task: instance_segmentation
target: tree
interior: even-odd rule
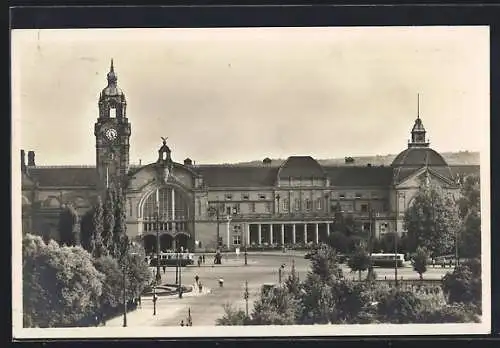
[[[94,257],[100,257],[107,254],[107,249],[105,246],[105,242],[103,239],[104,226],[103,223],[104,214],[102,202],[101,198],[97,196],[97,201],[95,206],[92,212],[92,235],[91,244],[92,248],[91,252]]]
[[[444,194],[439,188],[423,186],[416,195],[412,204],[405,213],[405,228],[408,232],[408,236],[411,250],[415,250],[419,246],[425,247],[433,256],[443,255],[452,251],[459,222],[458,211],[455,204],[452,199]]]
[[[349,248],[349,239],[343,232],[337,231],[335,231],[329,235],[327,240],[327,244],[338,252],[341,253],[347,253]]]
[[[121,305],[123,301],[123,273],[122,269],[116,260],[110,256],[103,256],[95,260],[94,265],[98,271],[105,275],[105,278],[103,282],[102,296],[100,298],[100,309],[103,314],[113,312],[113,310]]]
[[[422,247],[418,247],[415,254],[413,258],[413,268],[419,275],[421,281],[423,279],[423,275],[427,270],[427,264],[429,256],[429,255],[426,249]]]
[[[311,256],[311,269],[312,273],[319,275],[322,281],[327,281],[331,279],[342,278],[342,271],[338,264],[337,259],[337,255],[334,250],[327,246],[317,247],[312,253]]]
[[[471,304],[481,308],[481,283],[480,270],[472,264],[461,264],[451,273],[446,274],[442,281],[443,292],[446,294],[450,303],[458,303]]]
[[[289,293],[285,287],[276,287],[269,290],[262,290],[260,297],[255,303],[250,323],[254,325],[291,325],[295,323],[299,308],[297,300]]]
[[[103,229],[102,234],[103,244],[110,254],[113,254],[114,249],[113,238],[115,222],[114,194],[112,188],[107,188],[106,195],[103,207]]]
[[[382,322],[399,323],[399,324],[417,322],[419,319],[419,314],[421,311],[422,303],[414,292],[397,289],[392,289],[388,292],[382,293],[380,298],[378,300],[377,310],[379,318]]]
[[[296,271],[295,264],[293,261],[290,273],[288,277],[285,282],[285,286],[289,293],[293,295],[294,297],[298,297],[300,292],[301,284],[297,273]]]
[[[115,223],[113,231],[113,235],[112,239],[113,243],[112,254],[116,257],[120,257],[120,255],[123,251],[128,240],[126,234],[126,205],[125,196],[121,187],[118,187],[114,192],[114,207]]]
[[[76,210],[69,204],[67,204],[64,209],[59,216],[59,224],[60,242],[65,245],[70,246],[76,245],[79,239],[77,235],[75,235],[75,226],[78,222],[78,216]]]
[[[461,179],[461,193],[460,197],[457,201],[460,217],[462,221],[462,227],[460,235],[459,256],[469,258],[479,257],[481,253],[481,217],[480,194],[480,180],[478,175],[471,175]]]
[[[127,297],[132,300],[140,296],[145,288],[151,282],[151,273],[149,269],[149,266],[145,260],[144,248],[138,245],[132,244],[127,248],[126,264],[128,272],[127,273],[127,287],[128,293]]]
[[[231,304],[227,303],[228,304],[223,305],[224,311],[224,315],[216,320],[216,325],[221,326],[241,326],[246,324],[248,320],[247,321],[246,315],[244,311],[238,308],[233,307]]]
[[[355,252],[349,257],[348,261],[348,265],[351,271],[355,272],[357,271],[359,275],[359,280],[361,280],[361,272],[366,270],[370,267],[371,261],[370,256],[367,250],[366,251],[366,246],[361,242],[356,248]]]
[[[61,327],[85,325],[82,321],[94,312],[98,305],[98,301],[102,291],[102,284],[104,277],[93,265],[91,255],[80,247],[59,246],[56,242],[52,241],[46,245],[41,238],[26,234],[23,241],[23,297],[24,303],[23,307],[24,325],[31,327]]]

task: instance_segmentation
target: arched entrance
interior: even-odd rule
[[[160,235],[160,250],[163,252],[165,252],[169,250],[173,250],[174,247],[173,242],[174,240],[172,236],[168,234],[164,234]]]
[[[157,231],[160,235],[160,250],[163,251],[177,249],[181,246],[185,248],[190,248],[192,243],[193,226],[190,222],[194,218],[189,214],[192,214],[191,200],[188,194],[178,186],[174,185],[168,185],[153,191],[144,200],[141,207],[142,229],[145,234],[155,234]]]
[[[188,234],[182,233],[180,233],[175,236],[176,244],[177,251],[178,250],[182,249],[185,250],[189,248],[190,248],[190,237]]]
[[[156,236],[150,235],[145,235],[144,238],[144,249],[146,253],[146,254],[150,254],[156,252]]]

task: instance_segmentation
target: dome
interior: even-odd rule
[[[282,179],[291,178],[289,177],[298,178],[324,178],[326,175],[322,167],[316,160],[309,156],[291,156],[284,162],[278,172],[278,177]]]
[[[115,85],[109,85],[103,89],[101,95],[104,96],[111,96],[109,97],[118,96],[123,97],[125,96],[123,92],[120,88]]]
[[[439,153],[432,149],[428,147],[410,147],[403,151],[396,156],[391,165],[394,167],[421,167],[426,165],[431,166],[448,166],[445,160]]]

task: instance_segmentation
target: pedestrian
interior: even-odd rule
[[[205,264],[205,256],[206,255],[202,254],[202,263]]]
[[[199,276],[197,275],[195,275],[195,281],[197,285],[199,281]]]
[[[198,283],[199,293],[201,293],[202,292],[203,286],[201,282]]]
[[[139,308],[142,308],[141,297],[139,294],[138,300],[138,304]]]
[[[220,278],[219,281],[219,286],[222,287],[223,287],[224,280],[222,279],[224,278]]]
[[[201,262],[201,255],[198,259],[197,264],[198,262],[198,267],[202,266],[201,265],[202,260]]]
[[[166,272],[166,266],[163,266],[163,271],[165,275]]]
[[[182,327],[184,327],[184,322],[185,321],[181,320],[180,325]]]

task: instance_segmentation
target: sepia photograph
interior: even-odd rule
[[[490,93],[489,28],[480,26],[328,27],[153,29],[20,29],[11,31],[12,130],[13,284],[12,312],[13,338],[236,337],[262,337],[372,335],[486,334],[490,332]]]

